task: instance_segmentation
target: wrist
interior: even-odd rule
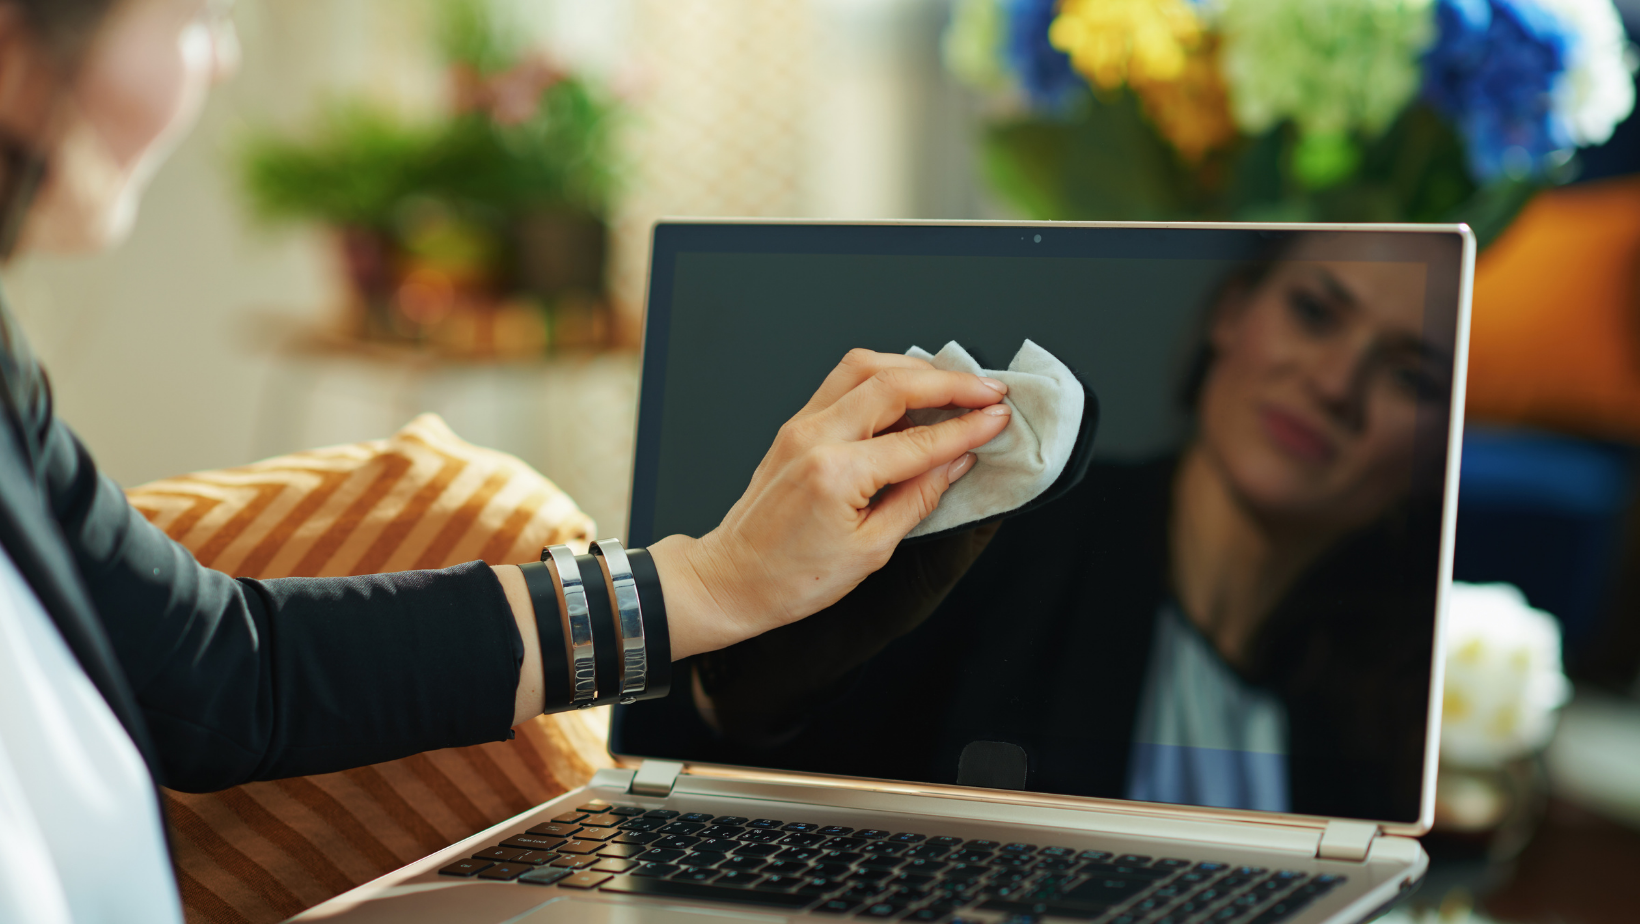
[[[747,627],[747,621],[739,615],[723,579],[724,555],[709,535],[700,539],[679,535],[669,536],[648,547],[666,591],[669,624],[672,635],[672,656],[674,660],[729,646],[757,634],[760,630]]]

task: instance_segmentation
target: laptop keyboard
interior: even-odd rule
[[[1048,914],[1112,924],[1278,924],[1346,880],[1342,877],[1190,859],[1122,854],[1049,845],[1005,843],[923,833],[827,826],[812,822],[689,813],[592,801],[439,870],[442,875],[673,899],[717,901],[746,906],[861,918],[958,924],[966,912],[983,911],[1027,918]]]

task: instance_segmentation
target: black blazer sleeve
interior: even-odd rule
[[[90,600],[98,649],[111,652],[126,683],[99,684],[105,695],[130,695],[136,707],[114,710],[123,717],[139,714],[156,777],[165,785],[187,791],[208,791],[255,780],[338,770],[428,750],[509,738],[523,645],[498,580],[482,561],[443,570],[331,579],[240,580],[198,565],[189,552],[146,521],[111,480],[100,474],[82,443],[55,415],[47,381],[9,318],[4,320],[4,390],[10,435],[0,478],[33,478],[32,494],[44,502],[46,528],[9,531],[8,545],[62,542],[68,555],[13,554],[14,560],[70,560],[83,588],[69,594],[40,596],[61,626],[65,618],[52,599]],[[26,520],[26,512],[6,511],[8,521]]]

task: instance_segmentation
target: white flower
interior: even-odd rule
[[[1449,603],[1445,636],[1447,647],[1441,742],[1441,759],[1455,764],[1477,767],[1496,766],[1544,747],[1554,731],[1555,711],[1569,698],[1570,686],[1562,671],[1560,628],[1552,616],[1529,605],[1519,590],[1508,584],[1473,585],[1453,583]]]
[[[1575,40],[1569,52],[1566,70],[1557,81],[1554,91],[1554,113],[1567,129],[1573,141],[1580,146],[1600,144],[1609,139],[1616,125],[1629,115],[1634,106],[1633,51],[1625,35],[1620,16],[1611,0],[1537,0],[1553,15],[1560,19]]]

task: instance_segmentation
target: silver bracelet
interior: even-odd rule
[[[593,555],[601,557],[607,568],[614,595],[614,602],[621,639],[622,668],[621,677],[621,704],[631,704],[646,691],[647,683],[647,650],[641,605],[630,563],[623,547],[618,538],[594,541],[591,551]]]
[[[545,549],[555,564],[564,593],[565,607],[570,634],[573,695],[572,704],[580,708],[589,707],[597,697],[594,644],[590,616],[583,579],[573,553],[567,546],[557,545]]]

